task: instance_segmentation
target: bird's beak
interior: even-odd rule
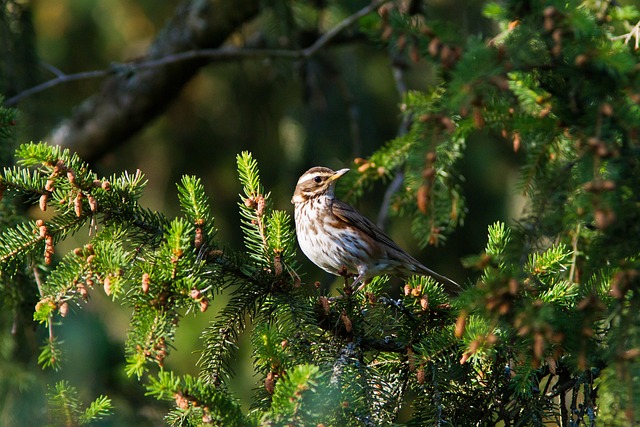
[[[334,175],[329,178],[328,181],[331,182],[337,180],[343,176],[348,172],[351,170],[348,168],[344,168],[346,169],[343,169],[336,171]]]

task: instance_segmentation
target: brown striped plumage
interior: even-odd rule
[[[388,274],[392,276],[429,275],[444,285],[448,293],[455,294],[460,291],[459,284],[429,269],[408,254],[378,227],[349,205],[335,198],[334,192],[336,181],[350,170],[348,168],[335,171],[325,167],[313,167],[303,174],[298,181],[292,200],[295,207],[295,219],[297,236],[300,247],[307,257],[318,266],[329,273],[337,275],[343,267],[356,277],[353,286],[366,283],[377,275]]]

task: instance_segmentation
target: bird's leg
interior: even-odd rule
[[[345,265],[338,270],[338,275],[344,277],[344,294],[348,296],[350,296],[353,292],[353,285],[349,283],[349,278],[353,275],[348,272],[348,270]]]
[[[364,280],[356,290],[355,292],[357,292],[364,288],[367,285],[372,281],[370,280],[366,280],[365,282]],[[358,280],[357,278],[356,280]]]
[[[358,284],[361,284],[357,287],[355,292],[359,291],[371,281],[369,280],[364,280],[364,278],[366,274],[366,270],[361,270],[363,271],[359,271],[359,274],[350,286],[354,287]]]

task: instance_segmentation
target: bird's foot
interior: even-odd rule
[[[353,277],[354,275],[350,273],[346,267],[347,266],[344,266],[339,269],[337,273],[344,278],[344,294],[345,296],[349,296],[353,294],[353,288],[355,285],[358,279],[354,280],[354,282],[353,283],[349,283],[349,279]]]

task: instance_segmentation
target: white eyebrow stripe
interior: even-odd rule
[[[304,174],[306,175],[301,176],[298,181],[297,184],[300,184],[306,181],[307,181],[312,178],[309,174]]]
[[[311,180],[317,176],[326,177],[330,176],[330,174],[319,172],[315,173],[305,174],[304,175],[300,177],[297,183],[298,184]]]

